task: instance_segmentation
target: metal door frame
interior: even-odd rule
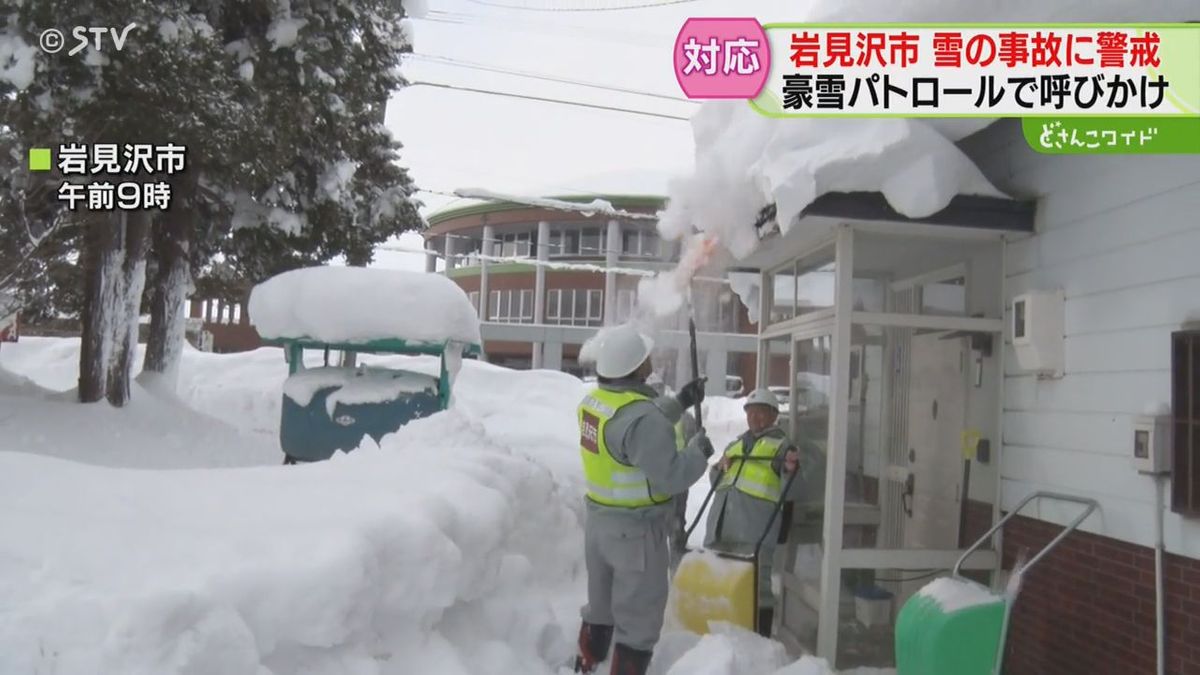
[[[935,568],[952,569],[959,561],[964,569],[996,570],[1000,562],[995,550],[977,550],[964,557],[964,550],[844,549],[843,544],[849,403],[851,330],[854,324],[899,328],[973,331],[1003,337],[1004,321],[1002,317],[985,318],[898,313],[891,304],[891,293],[886,294],[884,312],[855,311],[853,307],[854,232],[912,235],[913,245],[919,245],[927,236],[939,239],[994,240],[999,247],[1001,278],[997,280],[997,293],[1003,308],[1005,238],[994,232],[965,231],[960,228],[931,234],[919,225],[894,223],[883,229],[875,224],[841,223],[830,237],[815,241],[792,256],[790,260],[760,273],[759,315],[760,319],[757,382],[768,382],[769,355],[767,340],[790,338],[789,387],[794,401],[796,391],[795,362],[798,341],[830,335],[832,348],[829,417],[827,432],[826,475],[819,602],[816,655],[836,664],[842,570],[851,569],[880,569],[915,570]],[[766,326],[773,304],[774,273],[833,244],[835,271],[835,306]],[[964,275],[969,306],[972,280],[969,265],[963,262],[889,284],[889,289]],[[1000,377],[997,383],[998,415],[1003,411],[1003,341],[998,339],[996,352]],[[999,471],[992,523],[998,516],[1000,498]],[[994,462],[998,464],[1001,444],[996,438]],[[795,410],[793,406],[788,425],[795,429]]]

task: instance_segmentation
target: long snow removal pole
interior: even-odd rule
[[[689,300],[689,326],[690,356],[693,380],[694,381],[698,380],[700,376],[699,372],[696,330],[694,315],[694,307]],[[702,405],[700,401],[697,401],[694,406],[694,414],[696,418],[698,429],[703,430],[702,411]]]

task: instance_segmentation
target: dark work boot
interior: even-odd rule
[[[772,637],[773,615],[773,609],[765,608],[758,611],[757,633],[766,638]]]
[[[610,675],[646,675],[652,656],[652,651],[637,650],[617,642],[614,651]]]
[[[581,625],[578,642],[579,652],[575,664],[574,672],[588,674],[594,672],[597,665],[604,661],[607,657],[613,633],[613,626],[590,624],[584,621]]]

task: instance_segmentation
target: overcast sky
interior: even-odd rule
[[[798,20],[806,0],[696,0],[653,7],[604,11],[562,11],[566,8],[593,8],[653,4],[653,0],[431,0],[426,17],[413,20],[414,52],[402,68],[408,80],[499,91],[689,117],[697,104],[479,70],[452,61],[682,98],[670,64],[674,39],[684,21],[691,16],[755,16],[763,20]],[[443,194],[461,188],[475,187],[510,193],[615,192],[664,193],[668,178],[691,169],[693,147],[689,122],[415,85],[402,89],[389,103],[386,123],[403,146],[402,159],[421,191],[426,216],[455,200]],[[423,256],[378,251],[377,265],[423,270]],[[407,234],[398,244],[420,249],[421,237]],[[544,12],[501,5],[552,9]]]

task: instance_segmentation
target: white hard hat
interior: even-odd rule
[[[604,336],[599,348],[596,366],[596,372],[598,376],[610,379],[617,379],[633,374],[649,356],[653,348],[653,341],[631,325],[627,324],[612,329]]]
[[[774,393],[768,389],[762,388],[753,391],[746,399],[744,406],[746,408],[752,405],[764,405],[769,407],[778,413],[780,408],[778,399]]]

